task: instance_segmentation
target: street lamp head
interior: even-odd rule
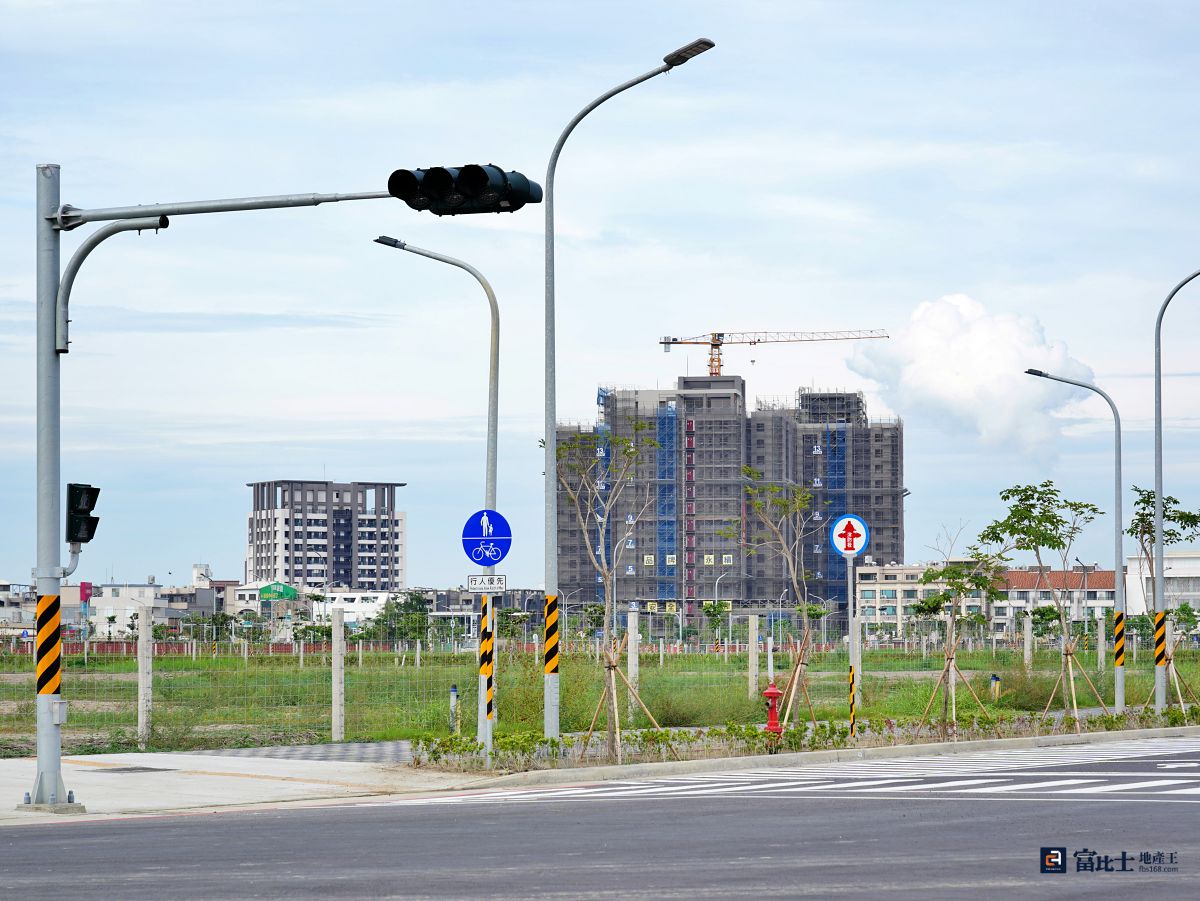
[[[405,248],[405,242],[388,236],[382,236],[382,235],[372,240],[376,243],[400,249]]]
[[[1048,374],[1041,370],[1030,368],[1025,371],[1025,373],[1034,376],[1038,377],[1047,378]]]
[[[700,38],[670,53],[663,57],[663,62],[670,67],[680,66],[696,56],[713,48],[716,43],[706,38]]]

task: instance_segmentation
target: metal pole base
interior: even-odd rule
[[[544,737],[556,739],[560,738],[560,703],[559,674],[544,674]]]

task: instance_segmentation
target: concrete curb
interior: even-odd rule
[[[999,750],[1090,744],[1123,740],[1168,737],[1200,737],[1200,726],[1183,726],[1060,735],[977,740],[788,753],[783,754],[718,758],[529,771],[497,777],[487,782],[487,788],[574,784],[617,780],[658,778],[667,776],[726,771],[795,768],[836,762],[915,757]],[[457,790],[482,788],[477,778],[472,785]]]

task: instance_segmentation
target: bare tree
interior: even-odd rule
[[[607,727],[608,755],[614,760],[618,755],[617,739],[616,656],[613,650],[612,623],[616,600],[616,580],[629,539],[633,536],[636,524],[651,504],[648,483],[646,499],[634,499],[633,508],[622,520],[617,511],[628,507],[620,502],[633,482],[648,450],[660,445],[646,433],[651,426],[646,421],[632,420],[629,435],[618,434],[605,427],[589,432],[581,432],[562,439],[556,444],[557,478],[574,512],[591,565],[600,579],[604,596],[603,643],[605,649],[606,687],[608,704]]]

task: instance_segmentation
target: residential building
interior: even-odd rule
[[[1167,609],[1173,609],[1185,602],[1195,609],[1200,610],[1200,551],[1175,550],[1164,553],[1164,593]],[[1126,593],[1127,609],[1130,615],[1153,613],[1153,572],[1140,555],[1129,556],[1126,577]]]
[[[364,590],[399,590],[405,585],[406,515],[397,509],[397,492],[405,483],[370,482],[278,481],[248,483],[252,491],[252,509],[248,517],[248,536],[244,583],[276,581],[325,588],[342,587]]]
[[[998,633],[1017,634],[1020,630],[1020,616],[1027,610],[1052,604],[1056,588],[1072,622],[1091,621],[1105,616],[1115,603],[1114,574],[1112,570],[1100,570],[1093,564],[1079,566],[1067,571],[1031,566],[1009,569],[1003,573],[1000,588],[1004,597],[988,602],[978,590],[960,599],[958,614],[961,618],[981,613],[987,618],[990,630]],[[878,565],[871,561],[855,568],[855,589],[859,613],[869,632],[901,637],[916,618],[912,607],[919,601],[939,594],[947,589],[944,582],[921,583],[922,576],[933,563]],[[948,606],[936,619],[945,619],[949,612]]]
[[[898,420],[869,421],[862,393],[800,389],[790,398],[759,399],[751,411],[743,378],[734,375],[681,377],[672,389],[599,389],[595,424],[559,426],[560,441],[584,432],[630,436],[637,421],[655,442],[623,490],[614,521],[603,534],[582,535],[574,510],[559,487],[559,589],[565,597],[578,593],[578,603],[601,603],[604,591],[588,558],[587,543],[623,552],[615,590],[620,607],[634,601],[683,603],[688,621],[693,622],[705,600],[733,601],[737,608],[775,608],[786,596],[793,607],[785,563],[777,554],[751,554],[742,539],[753,526],[746,504],[746,465],[762,472],[764,481],[788,489],[801,486],[812,493],[812,520],[803,537],[803,567],[812,573],[806,584],[810,602],[828,601],[845,621],[846,562],[828,548],[827,525],[846,511],[860,514],[871,527],[871,552],[884,561],[904,559],[903,424]]]

